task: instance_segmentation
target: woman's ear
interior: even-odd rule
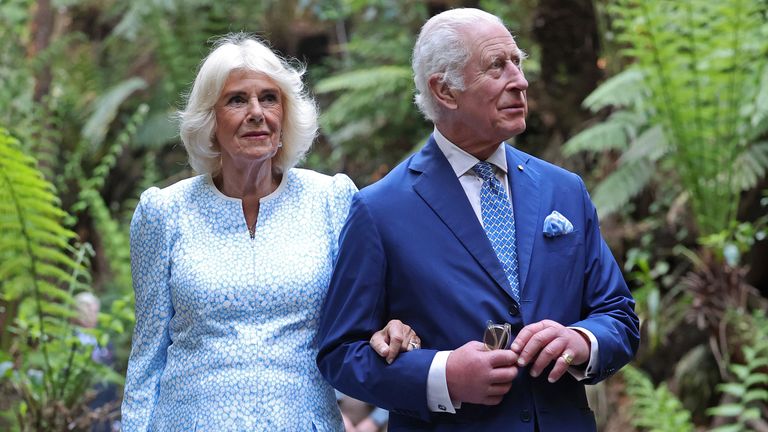
[[[428,79],[428,84],[434,98],[438,103],[448,109],[456,109],[457,106],[455,94],[455,90],[449,87],[449,85],[442,80],[443,74],[434,74]]]

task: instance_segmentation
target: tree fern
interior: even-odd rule
[[[734,216],[738,203],[738,190],[734,185],[735,161],[746,145],[752,118],[763,116],[756,101],[767,61],[768,43],[765,20],[766,3],[755,0],[728,0],[724,1],[692,0],[685,2],[666,0],[643,1],[635,0],[619,0],[611,8],[619,33],[618,40],[628,45],[624,53],[636,61],[636,67],[643,71],[650,94],[650,112],[653,123],[662,125],[670,147],[669,156],[684,187],[689,191],[691,204],[700,230],[704,234],[721,231]]]
[[[623,54],[635,62],[628,70],[607,81],[585,100],[584,106],[594,111],[610,106],[648,120],[636,127],[638,137],[658,126],[663,133],[643,142],[635,142],[630,129],[625,138],[613,137],[613,148],[621,147],[626,139],[630,152],[643,153],[639,148],[653,143],[660,152],[648,152],[660,179],[680,183],[687,193],[700,233],[705,235],[725,229],[735,216],[740,190],[754,186],[765,174],[768,164],[761,143],[768,129],[768,27],[765,20],[768,4],[757,0],[727,0],[715,2],[700,0],[681,2],[670,0],[618,0],[607,6],[618,32],[617,40],[624,45]],[[584,137],[591,137],[587,129],[564,147],[569,154],[579,150],[600,151],[611,147],[597,133],[593,143],[585,143]],[[628,194],[616,194],[616,201],[602,207],[602,213],[620,208]],[[639,160],[633,156],[619,161],[618,170],[623,164]],[[604,122],[612,125],[617,112]],[[624,181],[631,172],[620,174]],[[637,178],[636,185],[648,177]],[[632,191],[637,192],[643,188],[635,186]]]
[[[692,432],[694,429],[690,414],[682,405],[679,399],[663,384],[655,387],[648,377],[640,370],[629,365],[620,370],[626,384],[625,389],[632,402],[630,409],[632,416],[632,424],[636,427],[652,432]]]

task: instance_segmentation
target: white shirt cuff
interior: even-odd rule
[[[586,329],[581,327],[567,327],[580,332],[587,336],[590,341],[590,357],[588,362],[586,368],[572,366],[567,370],[573,377],[579,381],[592,377],[594,374],[594,369],[598,362],[598,342],[593,333]]]
[[[429,370],[427,384],[427,401],[429,410],[433,412],[443,412],[455,414],[455,410],[461,408],[461,402],[453,402],[450,397],[447,385],[446,370],[447,360],[452,351],[438,351],[434,357]]]

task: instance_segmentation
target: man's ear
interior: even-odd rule
[[[455,90],[450,88],[449,85],[442,80],[442,74],[433,74],[428,81],[429,88],[436,101],[448,109],[456,109],[457,106]]]

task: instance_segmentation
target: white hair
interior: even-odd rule
[[[281,93],[284,113],[282,127],[282,145],[273,159],[273,169],[277,172],[285,172],[297,164],[309,149],[317,133],[318,125],[318,116],[316,104],[306,91],[302,78],[305,71],[303,66],[294,67],[277,55],[264,43],[244,33],[227,34],[216,42],[213,49],[203,61],[198,72],[184,109],[177,114],[180,120],[180,136],[188,154],[189,164],[198,173],[218,174],[221,168],[220,152],[214,142],[216,123],[214,108],[229,74],[234,70],[248,70],[264,74],[276,83]]]
[[[458,8],[445,11],[429,19],[422,27],[414,47],[412,59],[412,65],[416,90],[415,102],[422,114],[433,123],[439,119],[441,112],[441,108],[430,91],[429,84],[429,78],[436,73],[441,75],[440,81],[457,90],[465,90],[465,83],[463,77],[463,72],[471,53],[466,40],[466,29],[474,25],[504,24],[499,17],[479,9],[469,8]]]

